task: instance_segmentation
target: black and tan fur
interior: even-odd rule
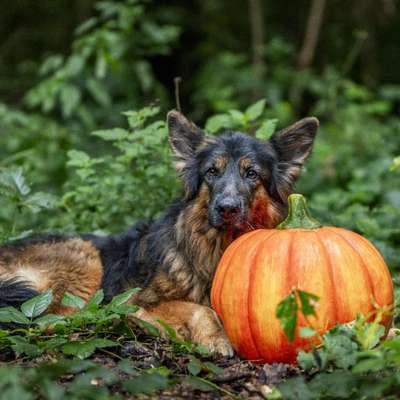
[[[99,288],[103,288],[107,301],[120,292],[133,287],[142,287],[134,301],[142,307],[137,316],[152,321],[160,317],[174,327],[182,335],[223,354],[231,354],[231,347],[213,311],[208,307],[210,287],[216,267],[224,249],[240,234],[258,228],[271,228],[281,221],[285,213],[286,201],[305,161],[311,151],[318,124],[316,118],[306,118],[286,129],[275,133],[270,140],[263,142],[241,133],[227,132],[218,137],[209,137],[180,113],[173,111],[168,114],[169,139],[175,158],[177,171],[183,181],[184,193],[172,203],[159,220],[139,223],[120,235],[104,237],[89,234],[74,237],[56,236],[39,237],[9,243],[0,247],[0,307],[12,305],[17,306],[31,297],[49,288],[53,289],[54,299],[50,312],[64,314],[73,312],[59,303],[66,291],[88,300]]]

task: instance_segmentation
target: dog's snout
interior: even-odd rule
[[[220,202],[217,207],[217,210],[221,217],[227,220],[237,217],[240,213],[240,205],[238,202],[230,200],[226,200]]]

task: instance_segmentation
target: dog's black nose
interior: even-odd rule
[[[222,218],[226,220],[230,220],[234,218],[240,213],[240,209],[239,204],[233,201],[226,200],[218,204],[217,209],[218,212]]]

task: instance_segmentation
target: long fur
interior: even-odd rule
[[[200,304],[208,304],[209,291],[216,267],[223,252],[230,242],[243,233],[256,228],[271,228],[281,221],[285,213],[286,201],[302,165],[310,153],[318,124],[313,118],[303,120],[281,132],[277,132],[269,141],[263,142],[238,132],[228,132],[218,137],[208,137],[198,128],[177,112],[171,112],[168,117],[170,142],[176,161],[176,168],[183,181],[183,192],[181,197],[175,200],[158,220],[141,222],[122,234],[104,237],[88,234],[74,237],[57,236],[37,237],[0,246],[0,307],[11,305],[18,307],[22,302],[50,287],[54,292],[54,303],[50,311],[58,313],[73,312],[59,303],[66,290],[87,300],[98,288],[103,288],[107,300],[124,290],[134,287],[142,287],[135,300],[141,307],[150,308],[166,301],[182,300]],[[218,225],[218,200],[230,197],[240,205],[241,223]],[[221,171],[218,179],[207,177],[207,169],[211,164]],[[251,181],[245,177],[250,166],[258,171],[257,180]]]

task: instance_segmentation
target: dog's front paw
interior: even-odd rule
[[[212,353],[218,353],[224,356],[233,357],[234,351],[229,340],[224,331],[222,325],[214,311],[208,307],[200,306],[201,307],[194,313],[190,322],[191,334],[191,338],[194,342],[203,346],[208,349]]]
[[[223,331],[219,335],[203,336],[200,340],[196,340],[197,343],[205,347],[211,353],[216,353],[225,356],[231,357],[234,355],[234,351],[231,345],[229,340]]]

